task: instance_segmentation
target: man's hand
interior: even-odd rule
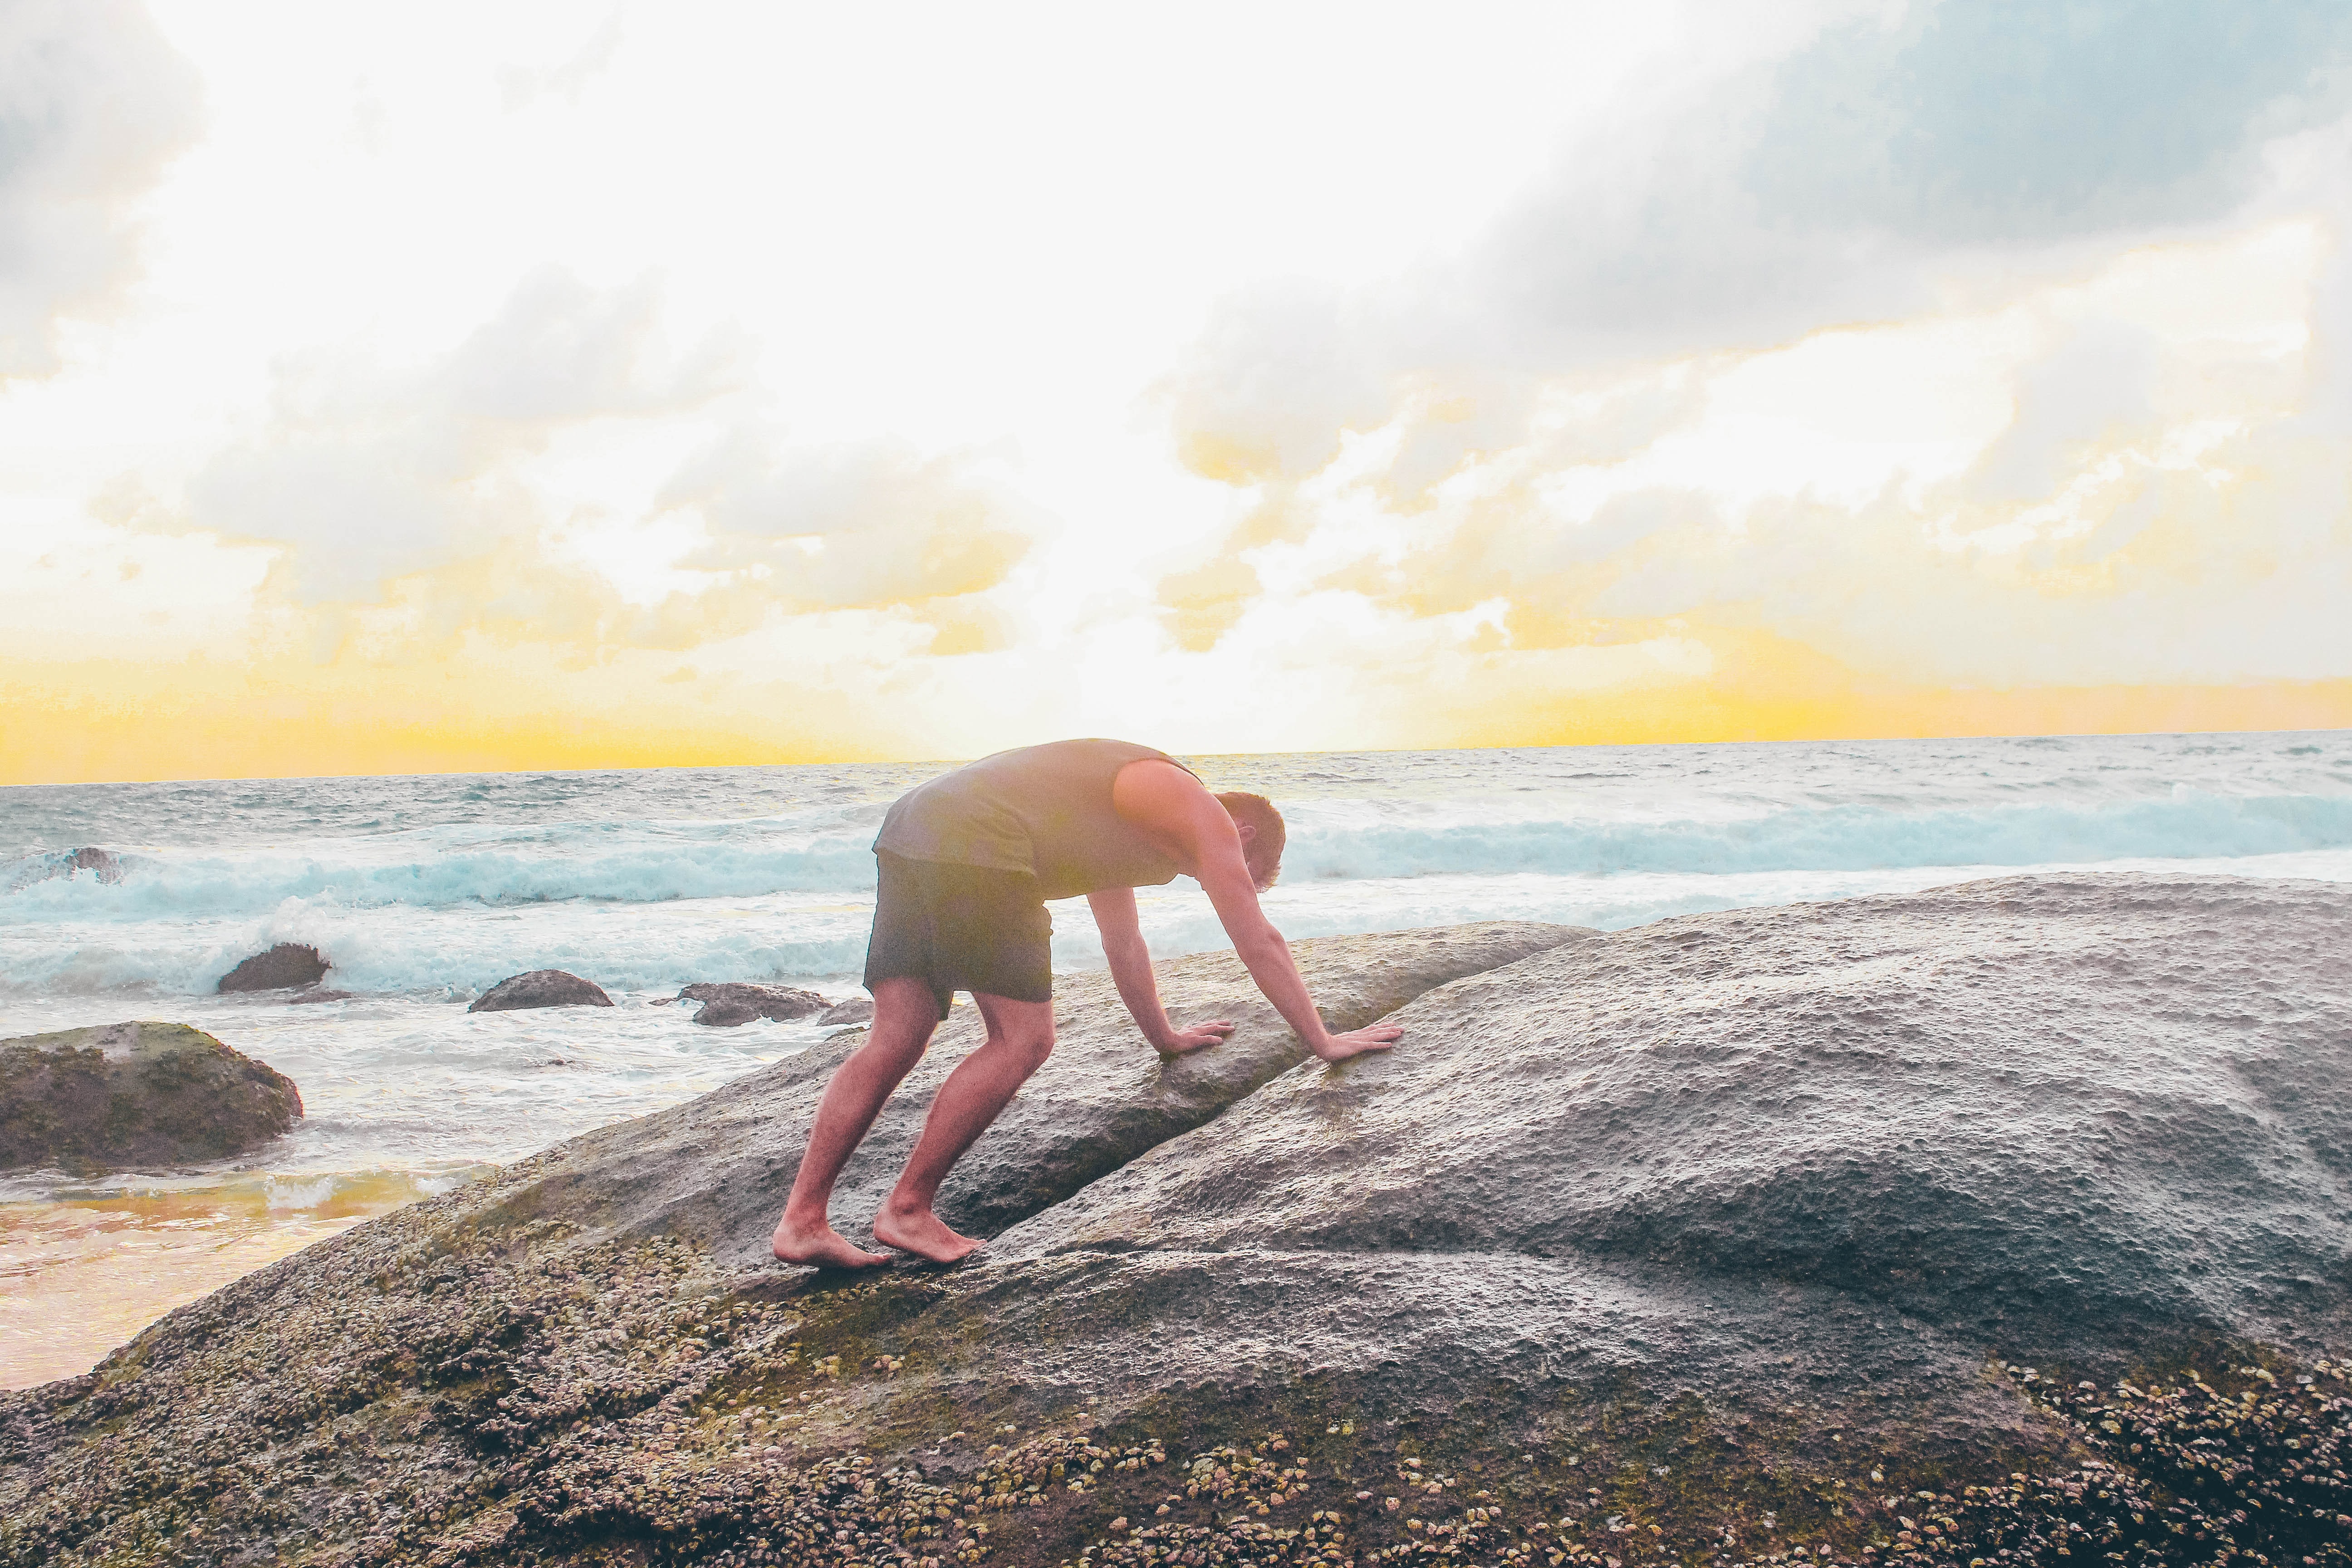
[[[1284,938],[1265,917],[1239,830],[1223,805],[1194,775],[1172,763],[1153,760],[1129,763],[1113,779],[1113,806],[1119,816],[1160,839],[1184,871],[1197,879],[1257,987],[1316,1057],[1333,1062],[1392,1047],[1404,1032],[1398,1025],[1379,1024],[1335,1035],[1325,1026]],[[1112,977],[1137,1024],[1161,1051],[1177,1054],[1221,1042],[1234,1026],[1222,1021],[1176,1032],[1164,1019],[1141,933],[1131,888],[1089,893]]]
[[[1150,1042],[1163,1054],[1181,1055],[1224,1042],[1237,1026],[1231,1021],[1218,1020],[1179,1029],[1171,1025]]]
[[[1402,1026],[1390,1024],[1377,1024],[1338,1035],[1326,1035],[1321,1043],[1309,1042],[1309,1047],[1317,1057],[1326,1061],[1339,1061],[1363,1053],[1390,1049],[1404,1032]]]
[[[1196,777],[1172,763],[1148,760],[1126,765],[1113,780],[1113,807],[1122,817],[1158,837],[1206,893],[1235,950],[1260,990],[1315,1056],[1329,1062],[1391,1047],[1403,1032],[1400,1026],[1381,1024],[1333,1036],[1323,1024],[1286,942],[1264,914],[1237,826],[1221,804]],[[1132,952],[1124,952],[1136,920],[1131,889],[1119,901],[1102,894],[1091,895],[1114,976],[1139,1024],[1151,1016],[1139,1004],[1158,1005],[1139,932],[1132,940]],[[1129,967],[1139,973],[1132,984],[1127,975]]]

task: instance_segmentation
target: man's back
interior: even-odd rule
[[[1163,752],[1133,742],[1086,738],[1001,752],[927,782],[892,805],[874,848],[903,858],[979,867],[1034,876],[1044,900],[1062,899],[1112,887],[1156,886],[1172,880],[1180,869],[1161,847],[1113,809],[1111,787],[1120,770],[1139,761],[1171,761]]]

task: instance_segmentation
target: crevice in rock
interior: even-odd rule
[[[992,1237],[1058,1204],[1255,1093],[1301,1062],[1306,1053],[1231,952],[1181,957],[1157,966],[1162,1001],[1178,1023],[1224,1017],[1239,1026],[1226,1043],[1180,1058],[1160,1057],[1139,1037],[1106,973],[1065,976],[1057,990],[1055,1053],[953,1173],[939,1199],[941,1217],[965,1233]],[[486,1193],[479,1223],[497,1225],[559,1215],[604,1235],[677,1235],[704,1242],[725,1263],[766,1263],[771,1229],[792,1183],[816,1106],[833,1069],[862,1037],[834,1039],[674,1110],[588,1134],[515,1166]],[[1329,1026],[1349,1029],[1376,1021],[1448,984],[1597,933],[1528,922],[1486,922],[1457,927],[1305,940],[1293,947]],[[887,1106],[835,1185],[835,1224],[854,1237],[897,1179],[940,1081],[984,1036],[975,1009],[957,1008]]]

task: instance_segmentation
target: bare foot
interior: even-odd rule
[[[880,1267],[891,1261],[889,1254],[866,1252],[854,1246],[827,1225],[811,1226],[796,1225],[788,1219],[779,1223],[772,1242],[772,1252],[780,1261],[824,1268],[853,1269]]]
[[[1314,1054],[1327,1062],[1337,1062],[1362,1053],[1390,1049],[1404,1031],[1400,1025],[1376,1024],[1363,1028],[1328,1037],[1325,1045],[1313,1047]]]
[[[886,1208],[875,1217],[872,1229],[877,1239],[884,1244],[940,1263],[956,1262],[985,1244],[982,1240],[960,1235],[942,1223],[929,1208],[909,1209]]]

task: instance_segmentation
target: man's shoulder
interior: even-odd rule
[[[1122,766],[1113,777],[1111,790],[1113,808],[1119,816],[1131,821],[1169,823],[1187,815],[1205,787],[1192,772],[1170,757],[1137,758],[1138,763],[1154,761],[1168,763],[1168,767]]]
[[[990,753],[955,771],[984,777],[1039,770],[1081,769],[1106,766],[1118,767],[1135,761],[1155,760],[1174,761],[1166,752],[1143,743],[1100,737],[1082,737],[1042,742]]]

